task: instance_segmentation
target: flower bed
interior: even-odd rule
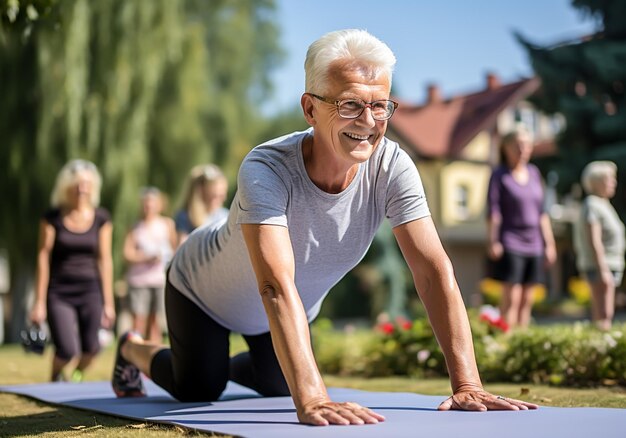
[[[507,332],[501,322],[487,320],[476,312],[469,311],[477,359],[483,380],[487,382],[529,382],[568,386],[626,385],[626,324],[616,325],[612,330],[604,332],[596,329],[588,323],[578,323],[571,325],[535,326],[525,330]],[[331,374],[370,377],[405,375],[422,377],[447,375],[445,361],[436,341],[429,323],[425,318],[412,321],[402,320],[384,323],[371,330],[360,330],[334,331],[328,321],[314,324],[313,331],[314,345],[319,366],[323,372]]]

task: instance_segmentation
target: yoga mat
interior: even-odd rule
[[[543,407],[535,411],[439,412],[435,409],[446,396],[428,396],[410,393],[371,392],[336,388],[329,389],[332,398],[337,401],[353,401],[368,407],[385,416],[387,421],[375,425],[317,427],[298,424],[293,402],[289,397],[263,398],[251,390],[230,382],[220,401],[209,403],[181,403],[174,400],[164,391],[150,381],[145,381],[149,397],[120,399],[115,397],[108,382],[58,383],[6,386],[0,386],[0,391],[24,395],[43,401],[142,421],[175,424],[188,428],[247,437],[273,438],[372,437],[452,437],[475,438],[497,437],[518,438],[551,437],[586,438],[597,436],[604,438],[626,438],[626,409],[596,408],[565,408]]]

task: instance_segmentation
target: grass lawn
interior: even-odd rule
[[[47,437],[101,436],[114,437],[156,437],[211,436],[204,433],[189,431],[179,427],[149,424],[68,408],[50,405],[19,396],[4,393],[0,393],[0,436],[12,436],[29,437],[43,434]],[[496,393],[538,403],[543,405],[568,407],[585,406],[626,408],[626,388],[566,389],[539,385],[499,384],[487,384],[486,389]],[[48,378],[51,348],[43,357],[24,353],[19,345],[0,346],[0,385],[46,382]],[[432,395],[447,395],[450,391],[447,379],[427,379],[421,380],[397,377],[369,379],[324,376],[328,386],[345,387],[375,391],[392,391],[413,392]],[[85,376],[87,381],[109,380],[114,357],[114,349],[110,347],[105,350]],[[235,338],[234,351],[242,348],[241,341]]]

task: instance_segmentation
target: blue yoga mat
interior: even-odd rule
[[[254,392],[231,382],[220,400],[212,403],[181,403],[174,400],[164,391],[150,381],[145,381],[149,396],[144,398],[119,399],[114,396],[109,382],[57,383],[8,386],[0,386],[0,391],[28,396],[43,401],[143,421],[174,424],[188,428],[247,437],[273,438],[342,437],[362,438],[367,437],[448,437],[479,438],[495,437],[518,438],[550,437],[587,438],[598,436],[605,438],[626,438],[626,409],[594,408],[564,408],[542,407],[535,411],[440,412],[435,409],[446,396],[428,396],[410,393],[369,392],[349,389],[331,388],[329,392],[335,401],[353,401],[368,407],[385,416],[387,421],[374,425],[317,427],[298,424],[292,400],[288,397],[263,398]]]

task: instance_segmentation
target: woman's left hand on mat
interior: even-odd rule
[[[475,411],[498,410],[520,410],[537,409],[539,405],[511,398],[494,395],[488,392],[481,390],[464,390],[457,392],[439,405],[438,410],[462,410]]]

